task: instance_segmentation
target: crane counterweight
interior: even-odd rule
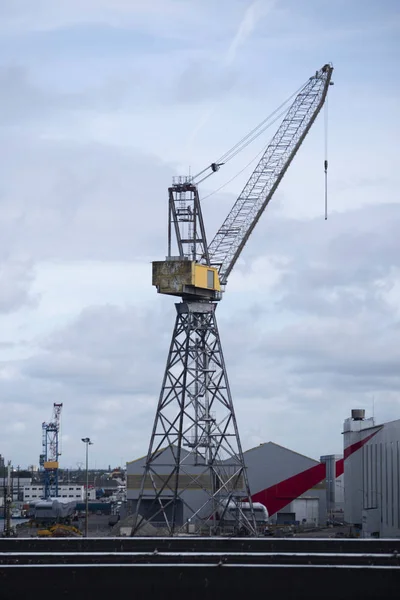
[[[176,296],[188,299],[219,300],[221,296],[221,288],[219,280],[218,269],[189,260],[183,260],[178,257],[171,257],[165,261],[154,261],[152,264],[153,271],[152,282],[159,293]]]

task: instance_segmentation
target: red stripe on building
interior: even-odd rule
[[[261,502],[267,508],[269,515],[276,513],[292,501],[300,496],[326,478],[326,468],[324,463],[320,463],[310,468],[251,496],[254,502]]]
[[[321,482],[326,479],[326,467],[325,463],[320,463],[310,468],[259,492],[252,495],[253,502],[261,502],[267,509],[270,516],[287,506],[291,502]],[[344,473],[344,462],[348,457],[366,444],[380,429],[374,432],[362,440],[356,442],[344,450],[344,458],[336,461],[336,478]]]
[[[381,430],[379,428],[378,430],[374,432],[362,440],[356,442],[350,446],[344,449],[344,460],[346,460],[349,456],[362,447],[373,437]]]

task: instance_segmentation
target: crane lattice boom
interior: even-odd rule
[[[54,497],[58,497],[58,474],[60,450],[60,446],[59,441],[61,412],[63,403],[54,403],[52,421],[42,423],[42,445],[43,449],[40,458],[40,465],[44,470],[44,494],[45,498]]]
[[[269,202],[321,109],[325,100],[332,75],[333,67],[327,64],[312,77],[308,81],[296,97],[284,119],[232,209],[209,246],[210,263],[219,270],[220,282],[224,284],[261,215]]]

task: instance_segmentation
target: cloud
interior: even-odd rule
[[[23,307],[33,307],[38,303],[38,298],[31,294],[31,288],[34,278],[34,274],[32,266],[29,262],[10,260],[0,260],[0,313],[9,313],[20,309]]]
[[[226,92],[232,89],[238,78],[232,69],[237,56],[242,47],[251,36],[257,26],[262,20],[273,8],[275,4],[275,0],[256,0],[249,5],[246,9],[235,34],[222,58],[210,66],[210,62],[207,62],[207,67],[201,67],[201,65],[193,66],[185,72],[184,76],[189,82],[189,93],[194,98],[198,99],[204,96],[208,92],[214,98],[216,93]],[[205,111],[190,134],[187,141],[187,145],[188,151],[193,144],[196,137],[201,130],[207,123],[216,110],[216,103]],[[181,83],[181,85],[185,83],[184,79]]]
[[[256,0],[247,7],[234,37],[231,42],[224,58],[224,62],[227,67],[233,64],[241,48],[252,34],[256,27],[260,23],[261,19],[267,15],[273,9],[276,4],[275,0]]]
[[[343,419],[355,405],[370,407],[373,394],[382,420],[395,419],[399,409],[398,397],[399,328],[396,324],[396,303],[377,297],[375,303],[360,303],[357,310],[333,296],[330,300],[331,310],[317,311],[312,303],[313,255],[317,254],[329,280],[328,260],[331,269],[341,268],[340,285],[354,275],[354,261],[344,262],[340,253],[330,255],[331,246],[338,244],[349,215],[337,216],[338,226],[329,238],[321,236],[319,221],[287,220],[276,213],[270,215],[269,227],[276,230],[271,242],[271,251],[276,252],[280,229],[297,231],[297,238],[280,236],[280,256],[264,254],[255,261],[251,258],[231,278],[226,296],[217,311],[222,342],[244,448],[268,439],[291,446],[315,457],[326,452],[339,452],[338,437]],[[0,380],[1,397],[20,401],[27,393],[34,404],[39,401],[43,411],[55,396],[64,403],[65,424],[63,430],[72,433],[78,419],[82,432],[98,440],[100,435],[107,438],[107,446],[97,451],[98,461],[114,455],[113,448],[119,447],[128,460],[146,452],[174,320],[173,299],[153,295],[139,304],[142,288],[127,306],[98,304],[84,309],[79,315],[37,339],[30,357],[4,364],[3,371],[10,374]],[[357,264],[362,276],[360,280],[353,279],[354,290],[360,293],[378,278],[391,277],[391,271],[378,269],[371,263],[372,257],[366,250],[366,238],[360,236]],[[309,306],[305,301],[301,312],[280,302],[288,286],[287,271],[294,260],[304,277],[303,287],[298,287],[293,297],[301,304],[302,295],[309,293]],[[378,261],[387,262],[385,249],[398,207],[387,205],[374,244]],[[354,229],[353,237],[376,221],[374,206],[354,214],[354,223],[359,223],[359,229]],[[72,445],[64,459],[73,463],[80,459]],[[318,426],[314,436],[309,435],[317,413]],[[315,289],[325,286],[322,269]],[[306,237],[310,250],[300,245]],[[305,423],[300,430],[296,423]]]
[[[78,24],[94,22],[98,24],[104,23],[116,26],[127,27],[132,26],[136,28],[143,24],[143,19],[148,18],[149,14],[173,18],[178,18],[187,12],[185,4],[174,0],[153,0],[151,7],[144,0],[137,0],[133,3],[128,0],[71,0],[67,3],[55,5],[51,0],[38,0],[34,7],[29,0],[19,0],[11,3],[3,3],[0,7],[1,22],[6,32],[19,33],[35,31],[45,31],[73,26]]]
[[[36,141],[14,138],[7,147],[0,150],[0,170],[3,194],[0,218],[0,251],[29,255],[33,260],[104,259],[131,259],[165,252],[162,233],[165,227],[163,219],[156,216],[165,210],[165,190],[172,177],[173,169],[154,158],[141,155],[133,151],[117,149],[94,143],[55,142],[51,140]]]
[[[371,8],[357,3],[351,11],[330,3],[300,8],[297,3],[245,2],[241,0],[136,2],[103,0],[76,0],[64,3],[19,1],[0,4],[1,51],[0,148],[0,396],[2,453],[21,464],[36,462],[41,448],[41,423],[50,417],[53,400],[63,402],[64,467],[83,461],[84,451],[76,442],[86,434],[94,438],[93,459],[99,465],[135,458],[146,453],[175,315],[173,299],[159,296],[151,285],[151,259],[162,259],[166,252],[167,189],[181,164],[198,170],[233,144],[328,58],[334,60],[336,72],[330,109],[330,217],[323,222],[322,128],[317,121],[238,261],[217,315],[244,448],[269,439],[313,456],[340,451],[342,421],[354,406],[370,407],[373,395],[379,421],[399,417],[398,347],[400,291],[398,187],[395,68],[392,30],[371,19]],[[208,239],[227,215],[248,173],[203,203]],[[253,149],[228,165],[219,184],[231,177],[256,154]],[[190,154],[184,138],[195,129]],[[213,113],[214,102],[221,99],[220,110]]]
[[[152,86],[143,73],[144,67],[130,66],[130,77],[126,79],[117,73],[105,75],[100,81],[92,80],[77,82],[76,88],[68,91],[50,88],[43,83],[36,81],[34,70],[20,64],[0,66],[0,85],[3,91],[0,101],[0,124],[6,133],[10,128],[13,133],[17,130],[26,134],[42,135],[53,126],[60,127],[69,120],[75,120],[81,116],[86,118],[96,112],[131,110],[133,105],[144,106],[149,102],[157,105],[159,98],[159,90],[162,85],[164,95],[171,96],[170,84],[161,83]]]
[[[175,87],[174,100],[181,102],[193,102],[200,103],[205,100],[218,98],[231,90],[237,78],[237,74],[231,69],[222,70],[218,62],[208,62],[205,64],[200,61],[193,61],[184,70]]]
[[[78,421],[81,433],[93,437],[95,443],[100,443],[102,432],[106,431],[107,437],[106,445],[97,449],[98,458],[106,460],[104,449],[109,457],[117,450],[116,461],[123,454],[127,460],[144,449],[148,434],[146,426],[153,418],[161,375],[160,366],[164,362],[169,340],[170,319],[166,320],[159,308],[139,311],[133,307],[124,309],[114,306],[100,306],[85,309],[80,316],[66,327],[58,330],[40,341],[40,345],[32,357],[15,363],[16,367],[8,380],[1,378],[2,369],[0,364],[0,388],[4,393],[1,410],[7,410],[11,418],[19,403],[33,407],[18,417],[18,422],[29,428],[31,435],[25,444],[31,456],[40,442],[40,425],[45,413],[50,411],[54,398],[63,403],[63,432],[67,433],[72,442]],[[2,422],[0,429],[6,453],[12,441],[9,431]],[[73,465],[79,458],[79,451],[71,445],[64,459]],[[126,434],[123,442],[119,437],[122,423]],[[13,387],[13,395],[6,393]],[[155,344],[148,342],[155,339]]]
[[[69,386],[76,389],[83,388],[89,392],[94,392],[98,395],[121,394],[134,395],[138,393],[146,393],[154,383],[151,364],[164,358],[164,353],[160,354],[159,345],[164,340],[169,328],[165,329],[165,319],[159,308],[151,309],[131,307],[124,309],[114,306],[100,306],[85,309],[75,321],[64,329],[54,333],[44,340],[42,345],[44,353],[24,362],[23,373],[33,377],[63,381]],[[147,343],[149,338],[157,339],[158,343],[154,347]],[[105,400],[104,406],[109,405]]]

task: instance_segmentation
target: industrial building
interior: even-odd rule
[[[82,485],[65,484],[67,485],[58,485],[58,498],[76,500],[83,500],[86,498],[85,491],[85,487]],[[44,498],[45,490],[45,486],[38,484],[23,486],[23,502],[30,502]],[[96,500],[96,492],[94,488],[89,488],[89,500]]]
[[[400,537],[400,419],[375,426],[374,418],[365,418],[365,410],[353,410],[351,417],[345,420],[343,433],[344,441],[344,495],[345,505],[344,514],[346,522],[353,525],[363,537]]]
[[[244,452],[245,463],[252,500],[262,504],[267,508],[271,522],[279,524],[290,523],[324,526],[327,521],[335,523],[342,522],[354,527],[355,533],[368,537],[400,537],[400,420],[376,425],[373,418],[365,419],[365,410],[354,410],[351,417],[344,421],[344,455],[324,455],[317,461],[272,442],[265,443]],[[128,510],[134,513],[140,489],[140,485],[145,463],[145,457],[127,464],[127,490]],[[202,491],[193,483],[196,476],[196,466],[192,467],[193,480],[182,495],[191,494],[190,504],[195,494],[199,494],[196,500],[201,507]],[[184,501],[177,509],[178,520],[183,522],[191,515],[185,515]],[[147,508],[151,503],[151,480],[146,482]],[[160,452],[157,458],[161,463],[168,464],[168,459],[164,454],[171,451],[167,449]],[[188,482],[185,478],[179,482],[184,489]],[[140,512],[145,515],[146,503]]]
[[[207,499],[210,483],[208,478],[203,473],[203,468],[195,464],[194,455],[182,450],[182,459],[185,463],[185,473],[180,474],[178,481],[179,489],[184,490],[182,497],[177,500],[174,506],[171,502],[165,509],[167,519],[171,519],[175,509],[176,521],[180,525],[187,521],[193,516],[192,509],[201,510]],[[127,499],[129,512],[135,512],[140,492],[146,457],[127,463]],[[144,492],[145,496],[141,498],[140,513],[147,519],[153,517],[158,509],[154,505],[154,489],[150,475],[147,474],[144,485]],[[170,472],[169,465],[173,451],[169,446],[158,451],[157,455],[154,459],[157,463],[157,480],[164,484]],[[170,500],[173,493],[167,486],[164,491],[162,500],[164,504]],[[165,524],[165,520],[161,512],[151,523],[156,526]],[[175,486],[175,476],[171,486]]]
[[[267,442],[245,452],[244,455],[253,502],[261,502],[267,508],[271,522],[282,523],[300,523],[314,525],[323,524],[326,518],[325,467],[317,461],[272,442]]]
[[[32,482],[30,477],[17,477],[15,471],[10,478],[10,488],[11,496],[13,501],[23,501],[23,489]],[[3,477],[0,481],[2,488],[6,489],[8,485],[8,477]],[[1,507],[3,498],[0,498],[0,505]]]
[[[325,523],[327,506],[326,501],[325,464],[302,455],[269,441],[243,453],[253,501],[262,503],[267,509],[272,523],[297,523],[317,526]],[[207,481],[195,482],[199,469],[193,463],[190,474],[179,477],[179,485],[185,490],[179,503],[175,508],[179,524],[184,522],[192,515],[186,514],[185,497],[188,496],[188,505],[201,507],[208,495],[200,488],[207,485]],[[145,463],[145,457],[127,463],[127,499],[129,512],[135,512]],[[147,476],[145,486],[146,499],[142,499],[140,513],[146,517],[150,516],[148,512],[152,504],[152,482]],[[161,473],[163,468],[167,472],[168,459],[168,454],[172,451],[168,448],[160,451],[157,457],[159,464],[157,472]],[[171,492],[165,490],[164,499],[171,498]],[[193,456],[188,453],[187,460]],[[172,504],[168,508],[172,513]],[[162,523],[162,514],[158,519]]]

